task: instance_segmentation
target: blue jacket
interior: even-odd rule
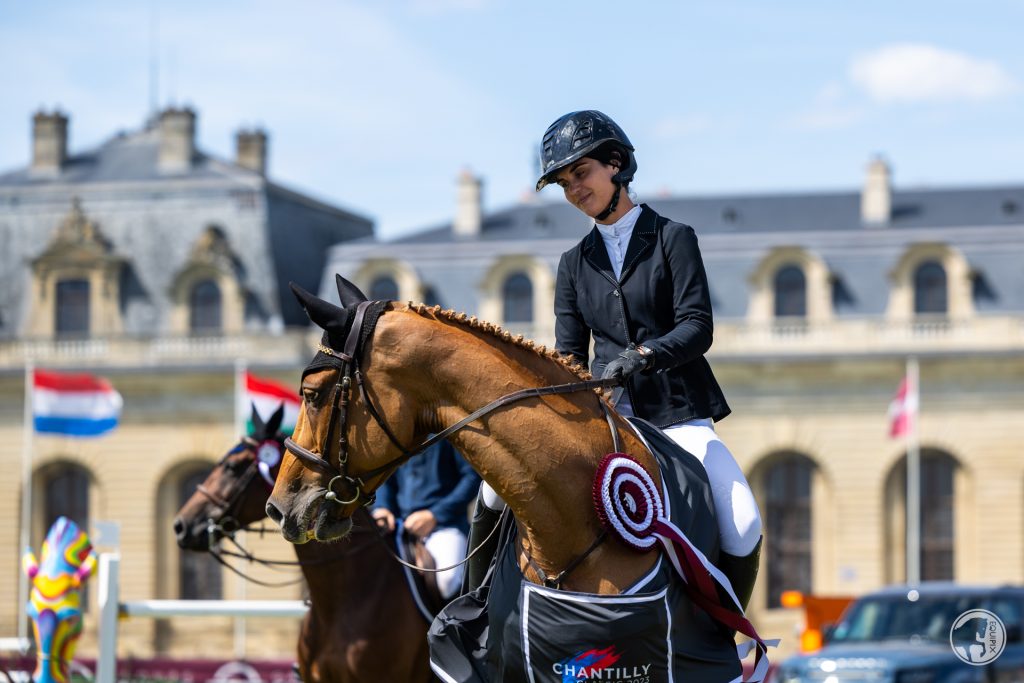
[[[428,508],[435,516],[438,527],[456,527],[468,534],[468,506],[477,494],[481,478],[447,440],[443,440],[405,463],[377,490],[377,498],[374,508],[386,508],[398,517],[403,519],[413,512]]]

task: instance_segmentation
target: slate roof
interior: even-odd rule
[[[204,179],[228,179],[244,177],[259,178],[259,173],[218,160],[197,150],[193,163],[189,168],[175,173],[161,172],[158,167],[159,129],[152,127],[129,133],[120,133],[92,150],[72,155],[65,161],[58,178],[33,175],[28,166],[0,175],[0,187],[27,187],[52,183],[56,180],[65,183],[134,182],[175,178]]]
[[[860,194],[856,192],[838,192],[687,197],[639,197],[661,214],[691,225],[701,234],[849,231],[865,229],[860,217]],[[886,230],[1024,224],[1024,186],[1001,187],[900,190],[893,191],[893,215]],[[516,205],[485,215],[478,241],[518,239],[579,239],[589,228],[591,221],[563,200]],[[395,239],[391,243],[404,244],[433,243],[465,240],[453,236],[450,222]]]

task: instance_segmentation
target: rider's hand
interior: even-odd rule
[[[372,511],[372,516],[379,527],[389,532],[393,532],[395,529],[396,523],[394,514],[389,510],[385,508],[377,508]]]
[[[627,348],[616,358],[607,365],[601,379],[606,379],[616,377],[623,380],[636,373],[648,367],[651,359],[649,352],[646,354],[635,348]]]
[[[408,515],[404,521],[404,528],[414,535],[420,538],[424,538],[430,534],[437,526],[437,520],[433,513],[427,509],[423,509],[414,512]]]

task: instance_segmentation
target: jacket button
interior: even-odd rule
[[[619,291],[614,289],[613,294],[615,297],[619,297],[620,295]]]

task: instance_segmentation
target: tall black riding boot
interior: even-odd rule
[[[745,611],[751,598],[759,567],[759,560],[763,537],[758,540],[754,549],[746,556],[735,556],[725,552],[720,552],[716,565],[730,581],[735,593]]]
[[[474,590],[480,586],[489,568],[497,548],[500,533],[495,533],[488,537],[500,521],[501,512],[493,510],[483,503],[482,496],[478,493],[473,512],[467,546],[467,552],[472,552],[482,543],[487,540],[466,563],[461,592],[465,594]]]

